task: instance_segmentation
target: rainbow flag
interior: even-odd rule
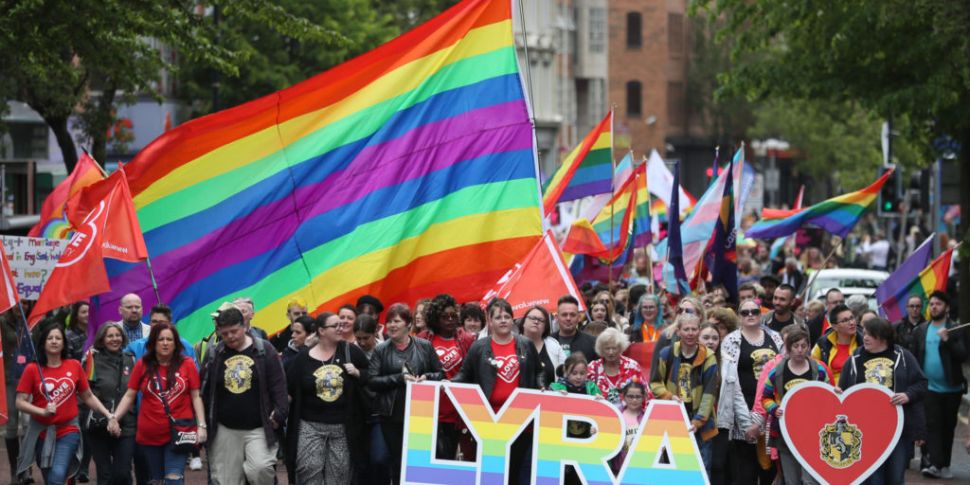
[[[634,247],[643,247],[651,243],[653,239],[652,228],[652,223],[651,202],[647,182],[646,165],[642,164],[635,168],[634,177],[635,177],[636,205],[633,221],[632,236],[632,243]]]
[[[38,237],[56,239],[68,239],[72,233],[71,226],[64,213],[64,208],[67,201],[84,188],[104,179],[105,173],[98,163],[85,152],[81,154],[76,165],[69,176],[59,184],[54,189],[43,202],[39,221],[28,233],[28,237]]]
[[[461,301],[477,300],[534,247],[542,231],[532,127],[517,63],[509,0],[465,0],[411,31],[370,52],[280,92],[181,125],[161,135],[125,167],[163,301],[171,306],[183,337],[193,342],[212,332],[211,312],[227,299],[249,295],[255,302],[254,324],[272,333],[284,327],[287,300],[302,296],[314,312],[333,310],[368,293],[387,303],[405,302],[447,291]],[[108,264],[113,292],[102,297],[94,320],[117,319],[118,300],[129,291],[141,295],[145,309],[155,303],[145,266]]]
[[[562,250],[567,253],[594,256],[612,262],[623,255],[629,243],[632,222],[636,208],[636,178],[630,178],[615,194],[591,223],[584,218],[573,223],[562,245]]]
[[[876,199],[883,185],[894,171],[890,170],[885,173],[873,184],[863,189],[838,196],[803,209],[782,210],[764,209],[762,213],[762,219],[750,227],[746,232],[748,238],[768,239],[790,235],[803,226],[810,225],[821,228],[830,233],[844,238],[851,230],[865,211]]]
[[[573,200],[593,195],[611,192],[613,172],[612,137],[612,122],[613,114],[611,110],[604,118],[563,161],[561,165],[543,187],[543,207],[545,215],[551,213],[557,203]]]
[[[895,322],[906,316],[906,305],[908,300],[914,296],[920,297],[924,305],[924,318],[930,320],[928,303],[929,295],[936,291],[946,291],[948,279],[954,248],[950,248],[934,260],[905,285],[900,288],[884,302],[880,303],[890,321]]]

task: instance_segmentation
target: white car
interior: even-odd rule
[[[840,268],[836,269],[824,269],[819,271],[812,281],[808,293],[812,299],[824,299],[826,292],[833,287],[840,290],[846,298],[858,294],[867,296],[870,309],[876,309],[877,305],[874,295],[875,291],[889,276],[889,272],[871,270],[847,268]]]

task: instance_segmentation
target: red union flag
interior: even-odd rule
[[[19,296],[14,278],[5,252],[1,243],[0,246],[0,313],[5,312],[19,303]]]
[[[108,212],[106,201],[101,201],[84,219],[76,229],[44,287],[28,320],[31,328],[49,311],[110,290],[108,278],[102,257],[103,229]]]
[[[77,221],[93,211],[99,204],[103,204],[105,213],[99,228],[102,232],[103,257],[130,262],[138,262],[147,258],[147,250],[133,204],[129,187],[123,170],[119,169],[106,179],[86,188],[67,203],[67,216],[73,225],[80,225]]]
[[[584,311],[582,303],[583,299],[562,257],[562,253],[551,232],[547,231],[545,235],[525,257],[525,258],[501,278],[494,289],[490,290],[482,300],[482,306],[487,305],[488,301],[495,297],[505,298],[512,305],[514,318],[522,318],[530,307],[537,305],[541,306],[552,312],[556,311],[558,297],[568,293],[580,301],[580,311]]]

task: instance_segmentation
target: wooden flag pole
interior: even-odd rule
[[[813,273],[809,280],[806,284],[803,290],[801,300],[802,304],[806,304],[807,302],[809,288],[810,288],[816,277],[821,270],[826,268],[828,262],[841,246],[843,242],[843,238],[839,238],[838,242],[832,249],[823,261],[821,268]]]

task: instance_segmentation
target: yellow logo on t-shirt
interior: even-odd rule
[[[776,356],[776,352],[770,348],[759,348],[752,351],[751,355],[753,371],[755,379],[759,379],[763,368],[769,362]]]
[[[343,379],[341,366],[330,364],[320,366],[313,374],[316,384],[317,396],[322,400],[326,402],[334,402],[340,398],[343,392]]]
[[[236,394],[244,393],[252,388],[254,360],[247,355],[239,354],[226,359],[225,363],[226,367],[224,374],[225,389],[230,392]]]
[[[893,360],[883,357],[878,357],[866,361],[864,365],[865,369],[865,382],[872,383],[881,385],[891,389],[893,388]]]
[[[692,399],[690,377],[692,366],[690,363],[681,363],[679,367],[677,376],[678,394],[682,401],[686,403],[691,403]]]

